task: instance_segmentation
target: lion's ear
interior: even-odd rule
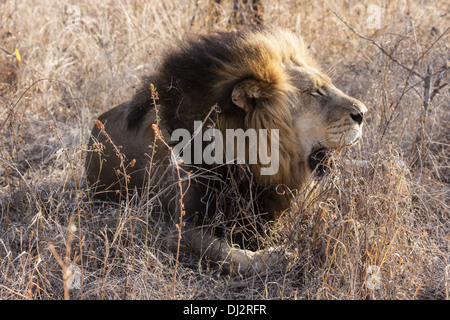
[[[233,89],[231,97],[233,103],[247,112],[251,110],[256,106],[258,99],[263,98],[268,96],[268,91],[266,91],[268,84],[260,81],[252,80],[246,80],[237,84]]]

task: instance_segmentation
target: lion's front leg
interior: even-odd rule
[[[231,246],[224,240],[214,236],[207,232],[199,230],[191,230],[184,233],[184,237],[189,243],[199,254],[216,263],[232,274],[242,274],[251,275],[255,274],[262,275],[267,274],[280,266],[287,263],[288,254],[281,248],[275,247],[254,251],[239,248]]]
[[[228,252],[224,252],[228,256],[222,260],[230,266],[228,270],[232,273],[251,274],[265,275],[282,265],[283,267],[287,262],[288,255],[281,248],[273,247],[255,251],[253,251],[231,247],[227,244],[228,248]],[[219,239],[219,241],[225,242],[224,241]]]

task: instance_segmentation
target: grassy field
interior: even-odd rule
[[[211,0],[184,1],[77,1],[70,5],[63,1],[27,0],[1,0],[0,5],[0,190],[0,299],[236,299],[449,299],[450,271],[450,130],[450,60],[449,49],[450,3],[444,0],[428,1],[329,1],[264,1],[264,24],[282,25],[301,34],[313,55],[331,75],[336,86],[365,103],[369,109],[361,144],[339,156],[331,173],[317,183],[314,193],[300,192],[292,208],[273,229],[277,235],[268,241],[288,247],[295,252],[287,268],[280,268],[267,275],[246,277],[225,274],[185,252],[177,261],[170,234],[154,215],[154,203],[134,201],[128,206],[119,206],[92,200],[84,179],[84,161],[87,138],[96,116],[131,97],[142,76],[154,71],[166,51],[188,35],[243,28],[232,17],[233,1],[225,1],[220,5]],[[242,20],[250,19],[249,8],[242,10]],[[355,161],[366,161],[364,167],[354,165]]]

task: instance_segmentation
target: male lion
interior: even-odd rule
[[[337,89],[309,55],[301,39],[291,32],[280,28],[259,28],[239,32],[225,33],[191,39],[167,55],[158,70],[145,79],[132,100],[115,107],[98,117],[105,127],[94,126],[89,145],[97,150],[89,155],[86,162],[87,180],[96,193],[118,200],[134,189],[139,189],[161,204],[168,220],[182,228],[182,238],[202,255],[240,272],[266,270],[280,261],[280,255],[274,249],[251,250],[255,234],[263,232],[267,222],[277,220],[290,205],[295,190],[301,189],[310,175],[325,160],[329,151],[356,143],[361,135],[364,114],[367,110],[364,104]],[[193,165],[179,164],[167,146],[175,146],[176,142],[170,140],[175,129],[187,129],[192,135],[201,134],[211,126],[221,131],[225,137],[229,129],[264,129],[278,133],[278,142],[274,147],[268,143],[258,145],[275,148],[267,152],[279,155],[278,171],[268,175],[261,174],[261,170],[268,162],[214,164],[196,161]],[[203,121],[202,131],[194,133],[194,121]],[[126,156],[127,160],[122,159],[116,147],[120,146],[120,153]],[[159,96],[149,88],[153,85],[158,91]],[[181,211],[184,224],[179,224]]]

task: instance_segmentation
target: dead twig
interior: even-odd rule
[[[431,49],[450,29],[450,27],[448,27],[421,55],[414,63],[412,68],[409,67],[404,64],[387,52],[385,48],[372,39],[362,35],[358,32],[351,26],[340,16],[335,12],[332,8],[328,7],[337,18],[348,28],[356,35],[362,39],[371,43],[376,46],[379,50],[397,64],[403,68],[421,79],[425,82],[427,75],[424,76],[415,70],[414,69],[417,64]]]
[[[118,176],[123,175],[124,184],[125,192],[125,215],[128,216],[130,224],[130,238],[132,249],[132,268],[130,272],[133,272],[135,265],[135,247],[133,227],[131,212],[130,201],[130,195],[129,188],[130,176],[127,172],[127,167],[133,167],[136,161],[134,158],[128,165],[124,165],[127,160],[125,155],[120,151],[121,147],[116,145],[110,136],[106,131],[104,124],[100,120],[96,119],[94,122],[95,126],[100,130],[101,134],[103,134],[106,140],[110,143],[113,148],[116,155],[119,159],[120,163],[120,169],[117,169]],[[130,299],[131,297],[133,286],[133,275],[131,275],[129,294]],[[118,233],[116,233],[112,242],[113,244],[118,237]],[[122,190],[116,190],[117,193],[122,194]],[[127,283],[125,283],[125,288],[127,287]],[[126,221],[126,218],[123,220]]]
[[[178,232],[176,257],[174,270],[173,274],[172,285],[172,299],[175,300],[175,289],[179,259],[181,244],[182,235],[183,219],[185,212],[184,202],[183,200],[185,192],[183,190],[183,186],[182,182],[185,180],[181,176],[180,170],[181,172],[182,168],[180,167],[178,162],[174,161],[174,165],[177,172],[178,184],[179,192],[180,196],[179,200],[180,212],[179,221],[176,225]],[[152,105],[154,106],[157,116],[157,122],[152,125],[152,129],[154,130],[155,138],[163,143],[170,151],[172,159],[176,159],[176,155],[173,153],[173,149],[166,143],[162,134],[159,127],[158,107],[161,106],[156,102],[159,100],[158,93],[156,89],[152,83],[150,86],[152,101]],[[187,172],[188,178],[188,182],[191,174]]]
[[[70,257],[71,253],[71,247],[74,237],[74,233],[76,230],[73,215],[70,219],[69,224],[67,228],[68,232],[68,235],[66,243],[66,249],[65,253],[64,260],[60,257],[53,244],[50,244],[48,248],[52,253],[62,270],[64,291],[64,299],[69,301],[70,297],[70,290],[72,285],[73,277],[76,271],[72,267],[76,261],[72,262]]]
[[[419,73],[413,69],[408,67],[401,62],[386,51],[385,48],[372,39],[364,36],[359,33],[352,27],[340,16],[335,12],[332,8],[328,7],[339,20],[344,23],[346,27],[350,29],[353,33],[362,39],[367,41],[371,43],[377,47],[381,52],[387,56],[393,61],[406,70],[420,78],[423,79],[424,77]]]

